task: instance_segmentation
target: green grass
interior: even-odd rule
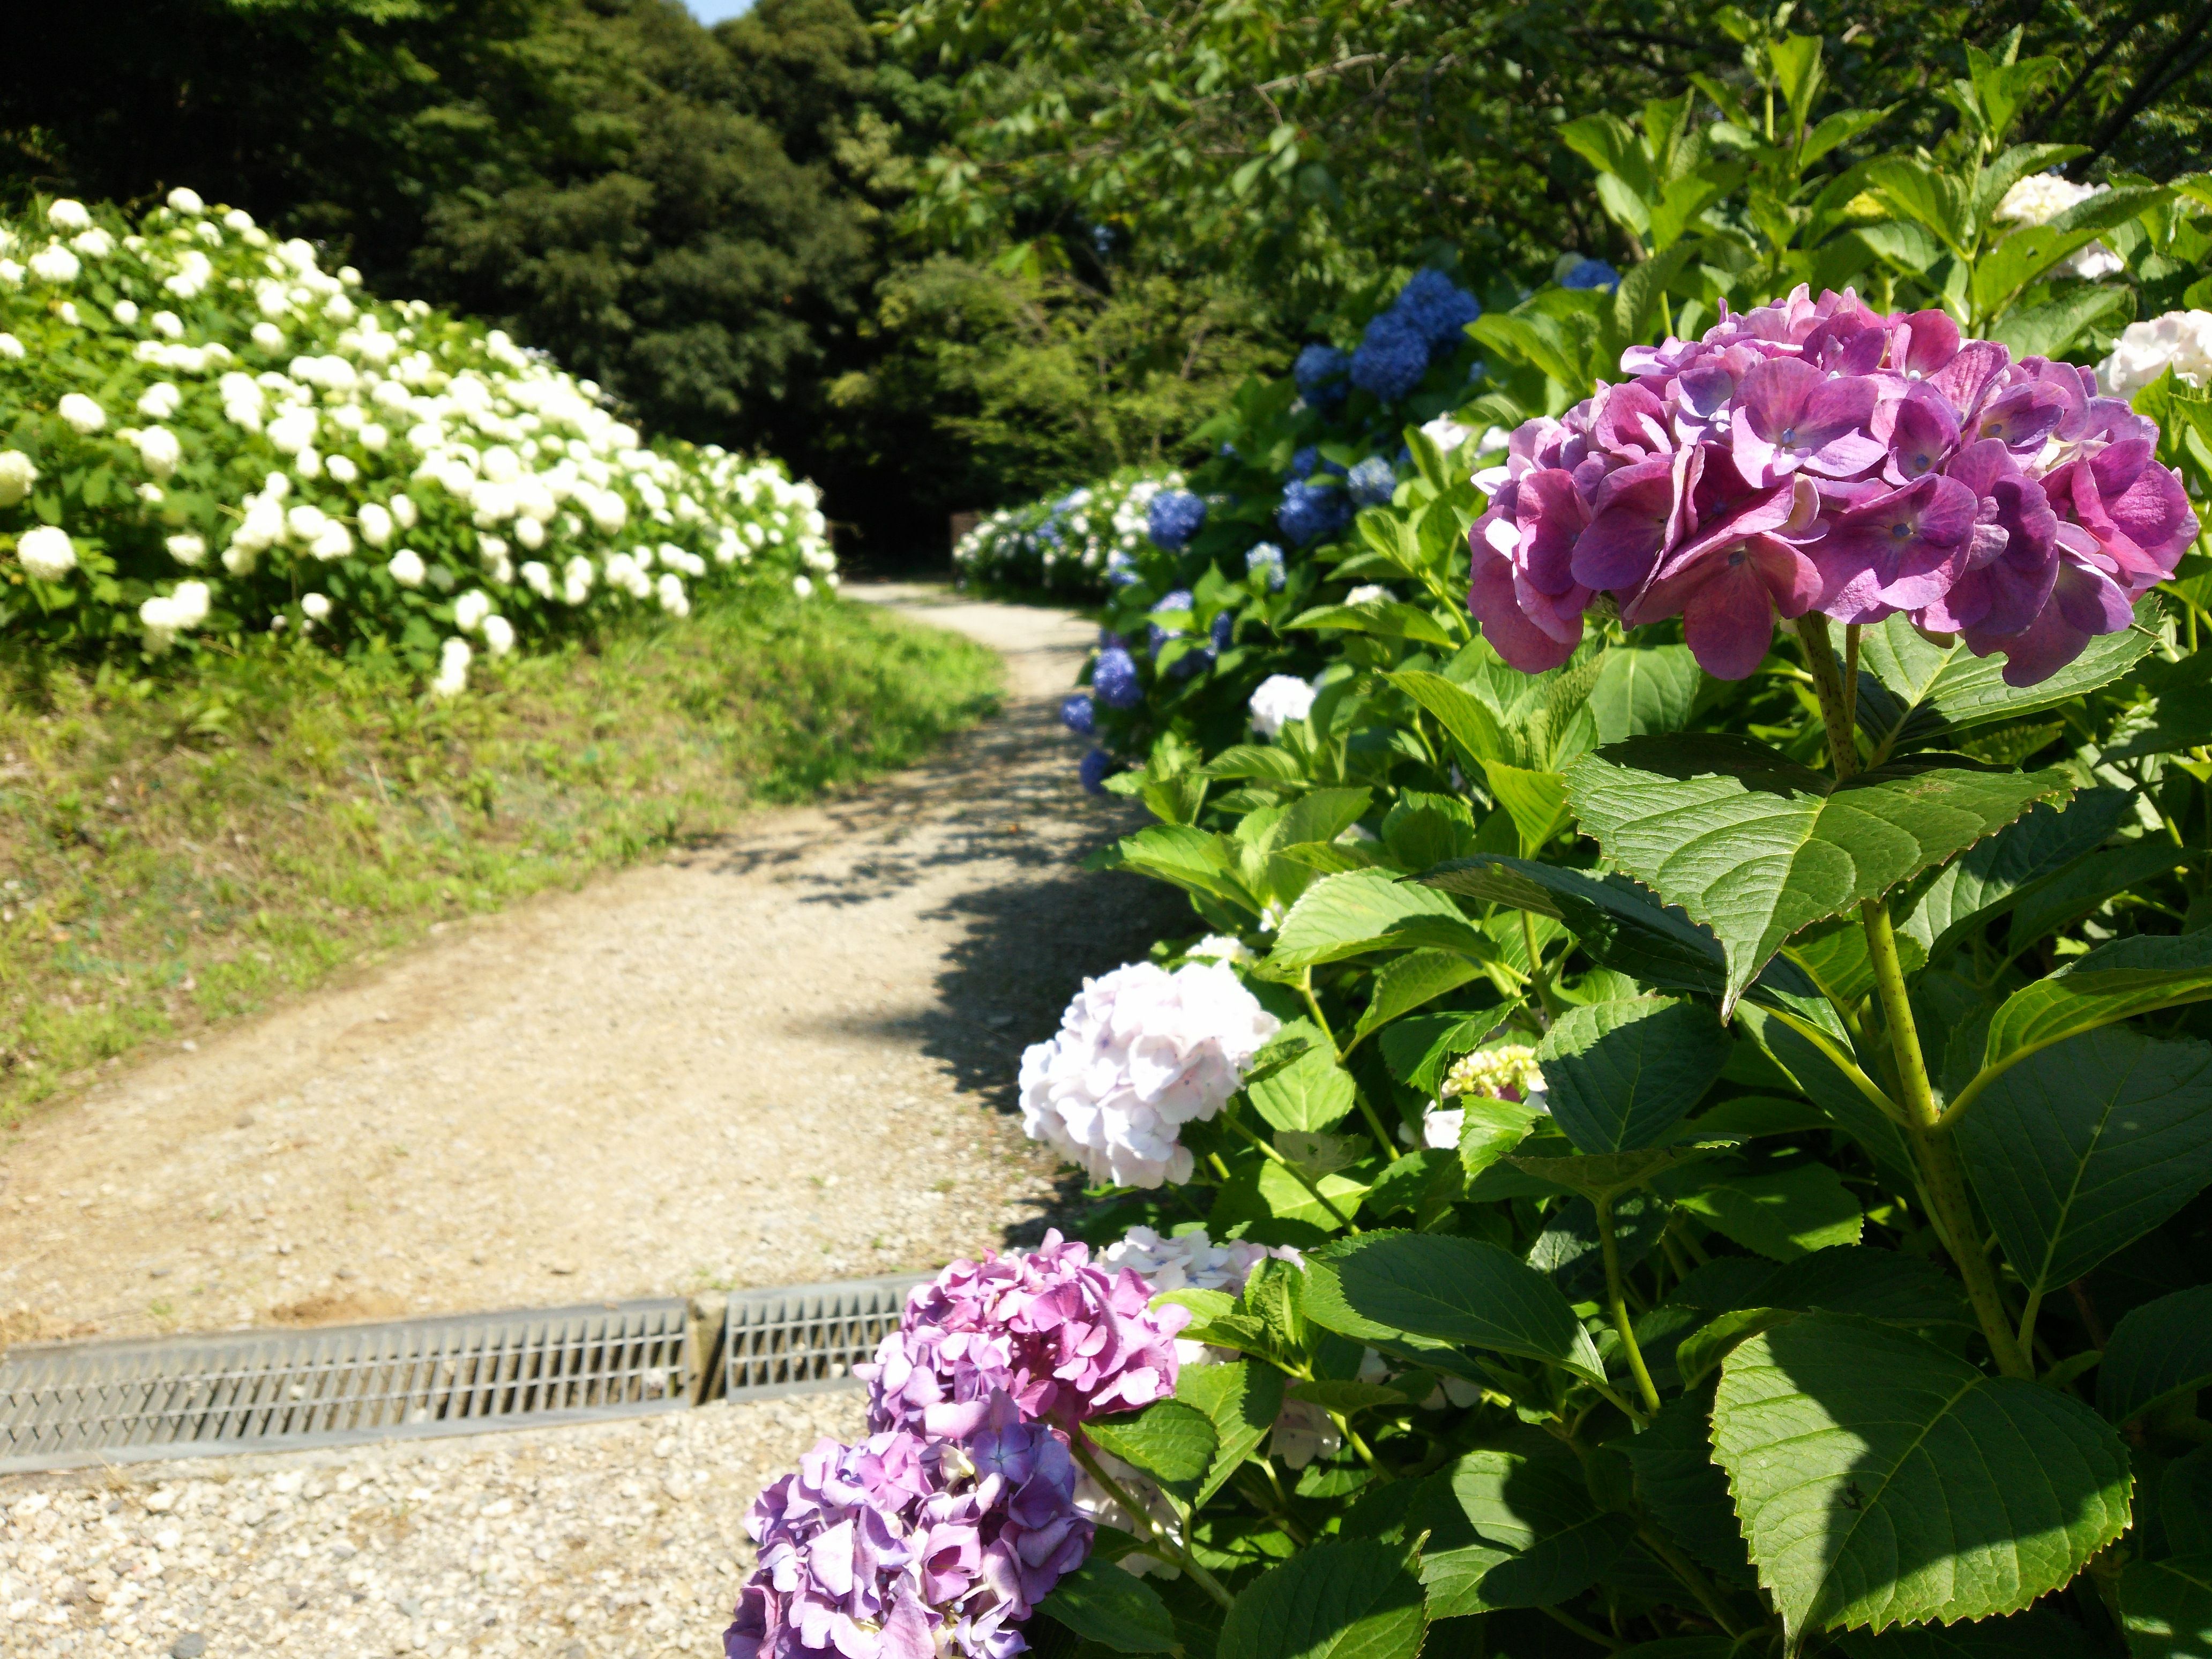
[[[751,805],[800,800],[899,765],[995,707],[1000,665],[983,647],[855,605],[731,598],[676,624],[639,623],[593,643],[477,667],[465,697],[435,704],[392,662],[345,662],[295,644],[203,660],[190,676],[151,682],[18,659],[0,693],[0,1127],[140,1043],[240,1016],[314,985],[341,966],[416,939],[434,926],[729,829]]]

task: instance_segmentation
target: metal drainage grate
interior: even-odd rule
[[[852,1384],[851,1366],[871,1358],[884,1337],[896,1328],[907,1294],[915,1285],[931,1282],[932,1275],[922,1274],[731,1292],[724,1334],[723,1376],[725,1396],[732,1400],[815,1392]]]
[[[289,1449],[647,1415],[687,1407],[694,1365],[687,1300],[672,1298],[286,1332],[151,1341],[16,1347],[0,1358],[0,1473],[239,1452]]]

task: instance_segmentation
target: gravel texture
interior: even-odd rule
[[[326,1452],[207,1460],[0,1480],[0,1651],[15,1659],[119,1652],[204,1659],[274,1654],[325,1656],[547,1655],[552,1659],[712,1659],[752,1554],[742,1522],[754,1496],[823,1435],[848,1439],[862,1431],[862,1395],[851,1390],[761,1403],[715,1406],[623,1423]]]
[[[912,587],[877,597],[1000,648],[1009,665],[1006,712],[905,773],[820,806],[760,813],[735,835],[449,932],[358,979],[143,1064],[0,1139],[0,1348],[11,1340],[295,1325],[670,1294],[922,1269],[1005,1241],[1033,1239],[1074,1190],[1051,1158],[1021,1137],[1012,1091],[1021,1048],[1049,1034],[1081,978],[1135,956],[1188,909],[1163,884],[1077,867],[1087,851],[1143,819],[1140,808],[1083,797],[1073,775],[1081,749],[1054,714],[1095,630],[1066,612],[977,603]]]

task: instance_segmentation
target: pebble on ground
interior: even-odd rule
[[[282,1654],[325,1659],[423,1654],[433,1659],[532,1654],[555,1659],[711,1659],[754,1557],[742,1522],[756,1495],[823,1436],[849,1440],[864,1431],[862,1395],[846,1390],[758,1403],[718,1405],[622,1423],[307,1453],[197,1461],[0,1479],[0,1648],[12,1659],[124,1652],[193,1659]]]

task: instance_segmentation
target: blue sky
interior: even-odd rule
[[[750,9],[754,0],[685,0],[688,8],[702,22],[709,24],[744,13]]]

